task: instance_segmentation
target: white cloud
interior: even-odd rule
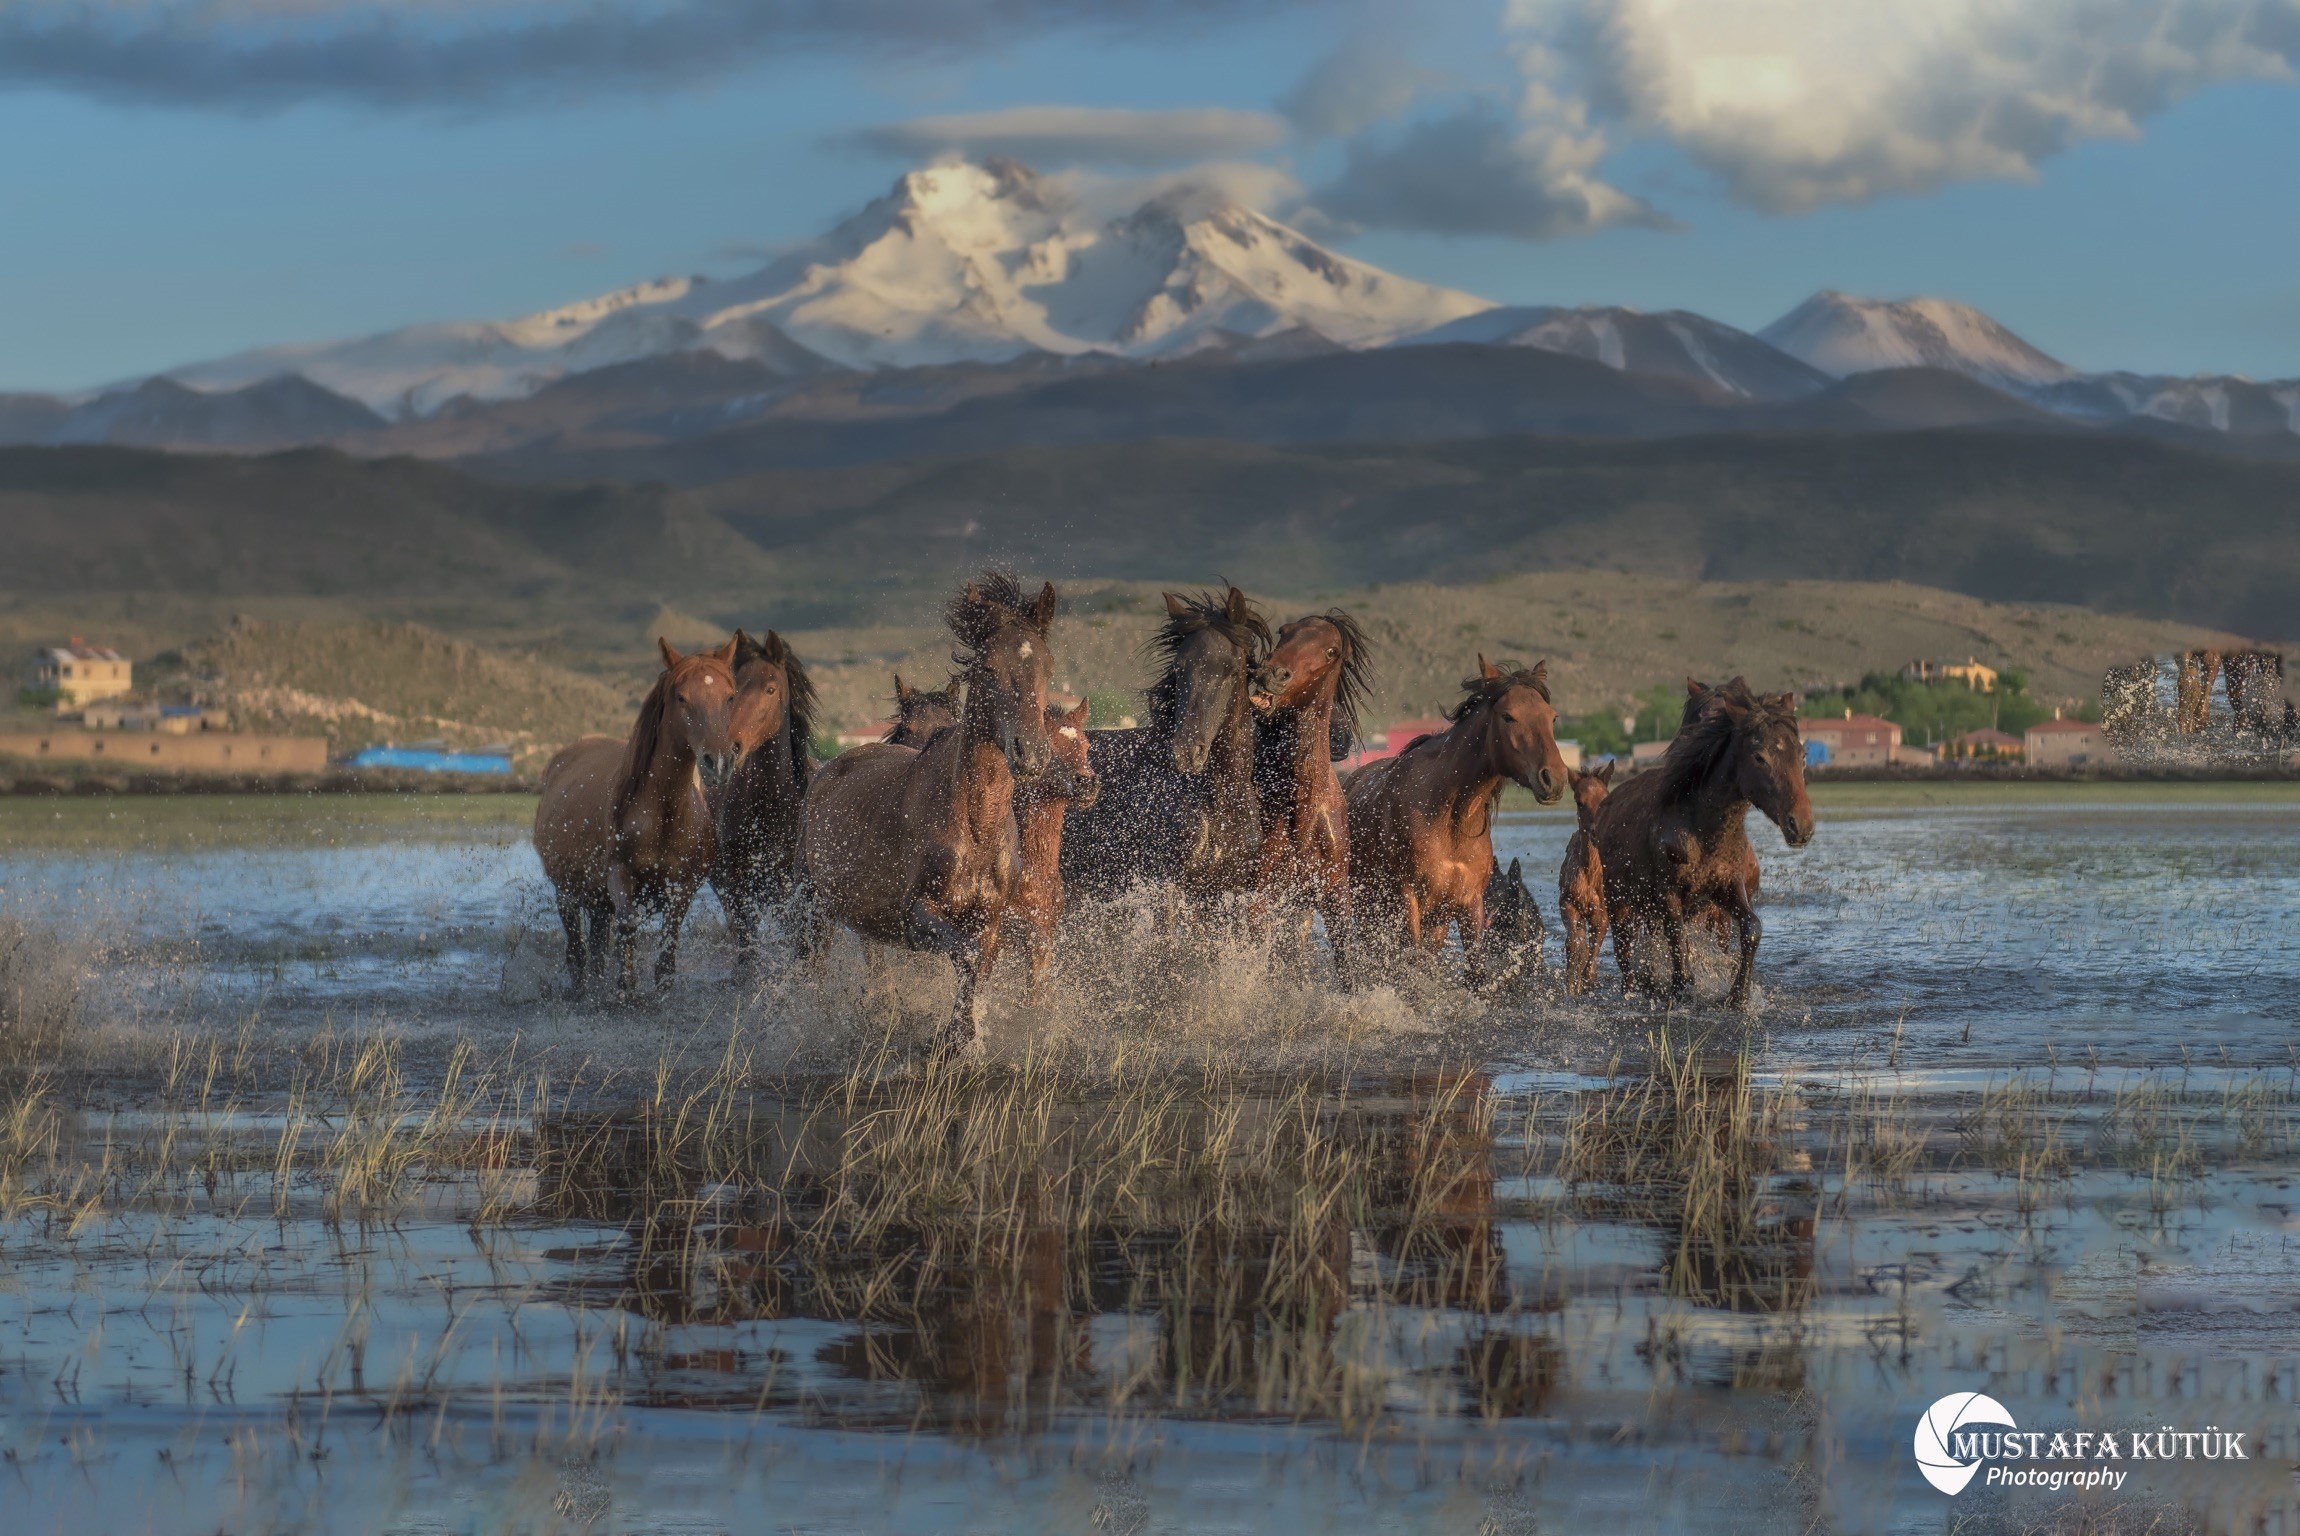
[[[1540,240],[1583,233],[1619,223],[1665,224],[1653,208],[1592,174],[1607,150],[1603,135],[1589,129],[1576,102],[1555,98],[1535,85],[1519,117],[1488,100],[1476,99],[1445,115],[1412,123],[1399,134],[1365,133],[1347,144],[1342,175],[1316,195],[1317,207],[1342,224]]]
[[[2084,139],[2136,137],[2146,119],[2207,86],[2233,79],[2287,78],[2300,51],[2300,0],[1513,0],[1509,29],[1526,42],[1530,69],[1588,103],[1600,121],[1673,143],[1720,178],[1736,198],[1767,211],[1792,214],[1830,203],[1929,191],[1958,180],[2033,177],[2041,162]]]
[[[1214,107],[1147,110],[1042,105],[917,119],[870,128],[850,136],[850,142],[879,153],[913,159],[948,153],[1010,156],[1040,167],[1099,165],[1142,169],[1238,156],[1270,148],[1289,136],[1286,121],[1268,113]]]

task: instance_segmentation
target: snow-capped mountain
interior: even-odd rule
[[[1107,223],[1085,216],[1057,187],[1014,162],[951,163],[913,172],[825,237],[737,280],[665,279],[511,321],[424,325],[345,342],[266,348],[171,371],[180,383],[223,389],[290,372],[393,415],[423,414],[460,395],[482,400],[520,397],[574,372],[703,348],[794,376],[836,365],[858,369],[1008,360],[1033,351],[1157,357],[1301,330],[1347,346],[1379,345],[1491,306],[1467,293],[1411,281],[1335,254],[1273,219],[1198,191],[1171,192]]]
[[[1626,307],[1588,306],[1573,308],[1537,306],[1494,308],[1456,320],[1407,340],[1412,345],[1459,343],[1523,346],[1588,358],[1620,371],[1676,377],[1712,385],[1734,395],[1765,401],[1800,399],[1828,386],[1829,376],[1748,333],[1686,310],[1649,313]]]
[[[1823,289],[1757,333],[1762,340],[1834,377],[1898,367],[1935,367],[1954,371],[2015,392],[2072,379],[2077,372],[2046,354],[1980,311],[1954,301],[1921,297],[1886,302]]]

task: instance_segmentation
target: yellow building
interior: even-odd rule
[[[1939,668],[1944,680],[1964,682],[1970,690],[1993,694],[1998,680],[1998,671],[1969,657],[1964,664],[1948,663]]]
[[[26,678],[31,688],[55,691],[59,712],[76,710],[89,703],[124,695],[132,690],[132,662],[107,646],[90,645],[74,636],[65,646],[42,650],[35,658]]]

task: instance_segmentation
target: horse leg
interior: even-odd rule
[[[1594,950],[1589,936],[1591,925],[1589,917],[1577,895],[1567,894],[1560,900],[1560,918],[1565,930],[1565,981],[1567,993],[1575,995],[1587,992],[1594,984]]]
[[[1755,961],[1762,935],[1762,921],[1755,912],[1745,884],[1735,883],[1731,913],[1738,926],[1739,948],[1738,964],[1729,999],[1730,1007],[1746,1011],[1750,1005]]]
[[[653,984],[658,991],[665,989],[674,976],[682,924],[694,894],[694,887],[672,890],[665,908],[663,938],[653,970]]]
[[[1472,989],[1484,990],[1493,984],[1494,979],[1487,941],[1487,928],[1481,887],[1474,892],[1469,902],[1460,912],[1459,925],[1463,946],[1467,978]]]
[[[1333,957],[1336,980],[1344,990],[1354,989],[1356,956],[1353,905],[1345,869],[1329,867],[1326,872],[1322,896],[1317,905],[1318,915],[1324,920]]]
[[[732,978],[738,980],[748,977],[756,963],[757,931],[760,913],[758,904],[739,880],[729,880],[724,887],[713,886],[718,891],[735,951]]]
[[[615,912],[610,900],[600,897],[592,900],[585,908],[587,928],[586,959],[586,984],[595,985],[604,980],[607,961],[614,947]]]
[[[618,864],[610,868],[609,893],[613,908],[618,999],[627,1003],[635,1000],[637,993],[637,953],[639,918],[639,907],[627,872]]]
[[[1662,905],[1661,914],[1664,932],[1669,947],[1671,968],[1670,996],[1674,999],[1683,999],[1691,989],[1690,935],[1681,897],[1672,894]]]
[[[580,897],[571,892],[561,891],[556,894],[557,910],[565,932],[566,961],[572,994],[580,997],[584,990],[587,960],[584,927],[586,908]]]

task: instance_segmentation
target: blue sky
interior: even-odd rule
[[[2262,30],[2259,3],[2186,0],[2215,25],[2163,63],[2168,0],[2031,0],[2008,31],[2000,0],[1939,0],[1973,24],[1902,37],[1884,0],[1838,0],[1827,27],[1766,31],[1811,0],[1707,0],[1702,17],[1751,12],[1713,43],[1660,0],[1569,0],[1383,9],[1209,4],[1116,26],[1075,22],[1055,0],[1026,25],[994,18],[922,47],[766,29],[630,69],[613,56],[550,60],[513,0],[463,85],[472,37],[416,32],[417,64],[379,84],[356,34],[368,0],[303,5],[265,32],[233,34],[248,5],[156,0],[223,55],[172,62],[131,36],[66,49],[40,0],[0,0],[0,56],[44,25],[34,60],[0,72],[0,389],[84,387],[262,343],[333,338],[429,319],[514,315],[663,273],[743,271],[881,193],[905,164],[851,141],[864,128],[1033,107],[1239,110],[1271,125],[1239,158],[1282,173],[1272,209],[1362,259],[1507,302],[1685,307],[1755,329],[1822,285],[1885,296],[1932,292],[1974,303],[2077,367],[2300,376],[2300,94],[2287,79],[2300,28]],[[1300,87],[1322,65],[1363,113],[1314,126]],[[270,56],[311,15],[334,16],[337,34]],[[1111,150],[1048,140],[1046,155],[1091,170]],[[534,92],[515,88],[526,47],[555,72]],[[857,0],[893,27],[909,0]],[[1157,143],[1120,150],[1137,173],[1162,153]]]

